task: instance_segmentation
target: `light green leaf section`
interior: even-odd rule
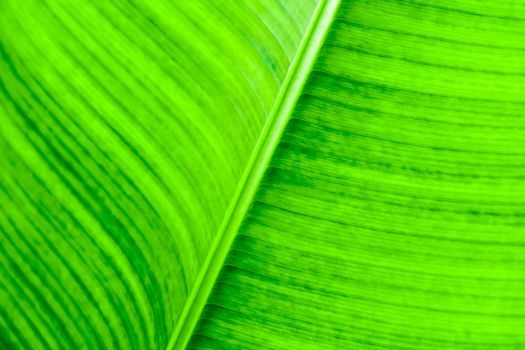
[[[196,283],[193,291],[186,303],[185,308],[167,349],[186,349],[223,265],[241,225],[254,199],[255,194],[268,167],[309,75],[313,68],[318,54],[332,23],[339,4],[338,0],[320,1],[316,9],[309,27],[306,32],[271,112],[248,164],[244,175],[239,183],[237,192],[234,198],[216,237]]]
[[[0,3],[0,349],[165,349],[234,195],[242,175],[317,4],[313,0],[185,1],[151,0],[105,1],[69,0],[7,0]]]
[[[388,349],[409,350],[438,349],[525,349],[525,5],[519,2],[344,0],[314,69],[298,103],[253,204],[235,240],[191,342],[189,349]]]
[[[262,0],[186,1],[152,0],[0,0],[0,349],[283,349],[504,350],[525,349],[525,4],[519,1],[365,0]]]

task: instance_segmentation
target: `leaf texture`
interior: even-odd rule
[[[0,6],[0,349],[15,349],[443,349],[525,349],[525,31],[525,4],[518,1],[370,0],[252,0],[200,1],[136,0],[119,1],[3,0]]]
[[[7,0],[0,3],[0,258],[0,349],[161,349],[165,348],[224,215],[314,9],[315,1],[247,1],[127,1]]]
[[[326,42],[253,204],[240,230],[192,340],[191,349],[520,349],[525,347],[525,181],[525,136],[523,125],[525,114],[525,6],[511,1],[487,6],[470,1],[343,1]]]

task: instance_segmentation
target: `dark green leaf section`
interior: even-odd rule
[[[63,0],[1,0],[0,11],[0,349],[164,349],[224,215],[314,9],[316,1],[186,1],[148,0],[105,1]]]
[[[513,1],[477,2],[361,0],[344,1],[330,34],[253,205],[237,237],[191,343],[193,349],[509,349],[525,349],[525,39],[525,5]]]

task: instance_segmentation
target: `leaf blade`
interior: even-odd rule
[[[186,308],[177,326],[168,349],[186,349],[203,309],[241,224],[253,200],[254,196],[265,173],[299,96],[310,73],[320,48],[325,39],[328,30],[339,5],[339,1],[321,1],[318,6],[304,37],[274,105],[247,167],[244,178],[239,182],[238,191],[235,197],[216,238],[201,272],[202,274],[195,286],[194,293],[190,298]]]
[[[523,6],[507,3],[507,17],[492,16],[472,2],[445,6],[437,0],[427,6],[416,1],[343,1],[331,32],[256,198],[253,206],[241,228],[189,348],[268,349],[501,349],[522,347],[525,310],[522,305],[524,269],[523,166],[525,140],[521,128],[525,90],[523,44],[517,39],[525,33]]]

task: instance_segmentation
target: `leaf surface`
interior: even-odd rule
[[[51,349],[165,349],[234,193],[314,9],[315,1],[220,1],[128,1],[8,0],[0,3],[0,193],[0,348]]]
[[[525,136],[523,129],[525,94],[524,7],[514,3],[501,3],[498,10],[468,2],[449,4],[439,1],[343,1],[329,34],[266,174],[231,249],[188,348],[199,349],[518,349],[525,346],[525,283],[525,201]]]
[[[525,167],[525,40],[525,5],[515,1],[322,0],[318,5],[313,1],[103,1],[29,0],[22,5],[12,0],[0,3],[0,161],[4,170],[0,173],[0,347],[36,349],[484,349],[520,349],[525,347]]]

